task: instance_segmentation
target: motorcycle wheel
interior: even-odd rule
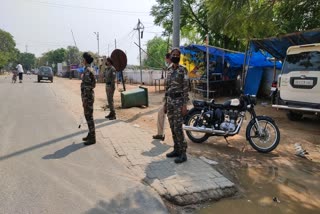
[[[186,133],[188,137],[192,142],[197,143],[202,143],[208,139],[209,137],[210,136],[206,133],[196,132],[190,131],[186,131]],[[200,111],[195,111],[188,115],[186,121],[186,125],[191,126],[201,126],[203,122],[198,119],[200,117],[201,113]]]
[[[278,145],[280,141],[280,132],[277,126],[273,120],[271,118],[263,116],[258,116],[257,119],[262,130],[261,129],[262,133],[260,136],[258,129],[257,123],[254,119],[248,124],[246,132],[246,136],[250,144],[253,148],[259,152],[266,153],[270,152],[275,149]]]

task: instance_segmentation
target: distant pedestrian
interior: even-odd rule
[[[12,83],[16,83],[17,77],[17,71],[15,70],[12,71],[13,74],[12,79]]]
[[[83,55],[83,63],[85,67],[84,70],[82,78],[81,87],[81,96],[83,105],[84,113],[88,126],[89,131],[88,136],[82,139],[86,142],[83,144],[88,145],[95,144],[96,142],[95,127],[93,116],[94,93],[94,89],[96,85],[95,75],[93,70],[90,66],[93,61],[93,57],[87,52],[86,51]]]
[[[164,112],[165,106],[163,105],[159,108],[158,112],[157,121],[157,134],[152,136],[154,140],[155,139],[159,139],[163,141],[164,141],[165,137],[164,130],[165,119],[166,113]],[[165,67],[166,72],[171,64],[171,60],[170,58],[171,54],[169,53],[168,52],[165,56],[165,63],[166,69]]]
[[[17,71],[18,71],[19,79],[19,83],[22,83],[24,70],[23,69],[22,65],[20,64],[19,63],[16,67]]]
[[[165,99],[166,103],[166,107],[164,111],[167,114],[171,130],[174,143],[174,150],[166,155],[166,156],[170,158],[176,156],[175,163],[181,163],[187,161],[187,157],[186,153],[187,147],[187,143],[184,137],[183,129],[182,128],[184,115],[186,115],[187,111],[187,103],[189,99],[188,95],[189,87],[189,83],[186,68],[180,65],[179,64],[181,52],[177,47],[171,51],[171,59],[172,63],[169,69],[167,77],[166,90],[166,95]]]
[[[104,76],[106,84],[106,90],[108,105],[110,109],[110,111],[109,115],[105,116],[105,118],[110,120],[114,120],[116,119],[116,115],[114,105],[114,98],[113,100],[115,88],[116,73],[116,69],[114,68],[112,59],[108,57],[106,60],[106,69],[104,73]]]
[[[100,71],[98,66],[96,65],[94,66],[95,72],[96,81],[98,82],[99,78],[99,71]]]

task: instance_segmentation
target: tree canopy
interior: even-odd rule
[[[5,31],[0,29],[0,65],[0,69],[7,65],[15,54],[16,49],[15,48],[16,44],[11,34]]]
[[[201,43],[205,38],[207,33],[209,33],[209,44],[221,47],[238,50],[244,50],[245,45],[248,40],[254,38],[263,38],[288,33],[320,27],[320,2],[317,0],[284,0],[280,1],[274,0],[181,0],[181,14],[180,18],[181,26],[181,36],[186,39],[190,43]],[[173,1],[169,0],[156,0],[156,4],[152,8],[151,13],[154,17],[154,23],[163,27],[166,34],[172,34]]]
[[[70,64],[80,64],[81,62],[81,54],[82,54],[77,47],[73,46],[68,46],[66,50],[65,61],[69,63]]]
[[[31,68],[35,66],[36,60],[36,58],[34,54],[30,53],[19,53],[18,56],[17,63],[18,63],[22,64],[25,70],[31,70]]]
[[[164,67],[165,63],[164,61],[165,55],[167,52],[167,41],[163,39],[160,37],[155,37],[147,42],[147,52],[146,57],[144,60],[144,66],[155,68],[160,68]]]

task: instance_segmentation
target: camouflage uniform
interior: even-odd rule
[[[83,75],[81,85],[81,96],[84,110],[84,114],[88,125],[89,133],[91,136],[95,136],[95,126],[93,118],[93,114],[94,94],[94,90],[96,83],[95,76],[91,67],[86,66]]]
[[[114,102],[113,98],[115,89],[116,69],[115,70],[114,66],[107,66],[107,67],[104,73],[104,76],[106,84],[106,91],[108,103],[110,110],[110,114],[114,115],[115,116]]]
[[[166,87],[166,98],[167,114],[172,134],[174,143],[174,149],[180,153],[186,152],[187,144],[185,140],[183,131],[182,127],[183,123],[182,106],[186,105],[189,99],[188,94],[188,78],[186,69],[182,65],[178,65],[177,69],[175,69],[170,65],[167,76]]]

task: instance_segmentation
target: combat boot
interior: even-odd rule
[[[105,118],[111,120],[115,120],[116,118],[116,117],[115,113],[111,112],[110,111],[109,115],[105,116]]]
[[[91,134],[88,133],[86,137],[82,138],[83,141],[88,141],[89,135]]]
[[[187,157],[186,152],[182,152],[179,156],[175,158],[174,162],[177,164],[182,163],[186,161],[187,161]]]
[[[116,115],[114,114],[110,116],[109,119],[110,120],[115,120],[116,119]]]
[[[158,139],[164,141],[165,139],[165,135],[160,135],[156,134],[158,135],[153,135],[152,138],[154,139]]]
[[[180,153],[178,149],[175,147],[174,146],[174,150],[171,152],[166,154],[166,157],[170,158],[175,157],[179,157]]]
[[[96,143],[96,139],[95,135],[91,134],[89,134],[86,142],[84,142],[84,145],[91,145]]]
[[[106,116],[104,117],[107,119],[111,119],[109,118],[115,117],[115,113],[111,112]]]

